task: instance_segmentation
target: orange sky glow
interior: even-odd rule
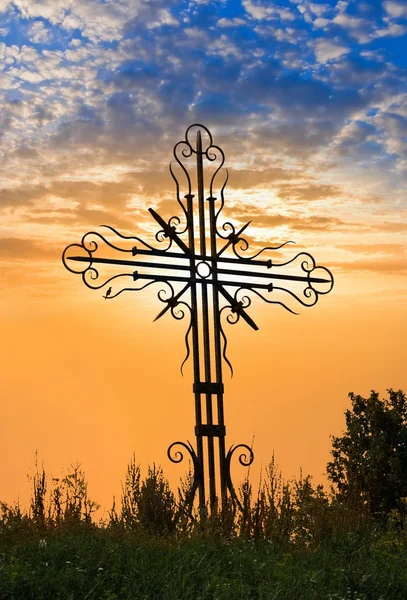
[[[188,465],[171,465],[165,451],[176,440],[195,442],[191,360],[180,375],[186,324],[167,315],[154,324],[153,320],[162,307],[153,288],[104,301],[103,290],[92,291],[61,265],[62,250],[105,222],[126,235],[139,235],[152,245],[157,228],[147,209],[151,206],[166,218],[181,213],[168,167],[174,147],[191,123],[203,122],[225,152],[229,174],[222,217],[240,228],[250,219],[248,256],[267,245],[292,240],[296,242],[264,257],[284,261],[305,250],[334,274],[335,288],[310,309],[290,303],[299,316],[254,298],[249,312],[259,326],[257,333],[243,322],[225,328],[234,376],[224,367],[227,444],[254,443],[255,461],[249,473],[254,486],[273,454],[286,479],[310,473],[315,482],[325,482],[325,468],[330,456],[330,437],[343,431],[349,391],[366,396],[373,389],[385,397],[387,388],[407,390],[406,354],[407,323],[406,82],[406,65],[401,61],[398,43],[406,34],[404,2],[381,2],[382,17],[371,11],[372,34],[365,23],[344,33],[347,2],[334,2],[332,7],[307,1],[253,2],[243,0],[236,16],[207,13],[197,2],[179,11],[133,1],[134,15],[110,6],[91,18],[83,8],[93,3],[86,0],[71,9],[76,27],[58,21],[57,2],[0,2],[1,57],[5,71],[0,77],[2,161],[0,172],[0,317],[1,343],[0,500],[28,505],[30,490],[26,475],[33,471],[35,451],[48,474],[61,477],[73,462],[80,462],[88,477],[90,496],[102,505],[101,516],[111,507],[113,495],[119,500],[126,467],[133,451],[145,474],[148,464],[160,464],[175,490]],[[180,35],[169,32],[175,21],[183,26],[195,52],[187,52]],[[244,467],[234,468],[235,484],[247,476]],[[232,32],[248,26],[253,38]],[[198,72],[192,92],[185,81]],[[217,44],[209,43],[217,31]]]

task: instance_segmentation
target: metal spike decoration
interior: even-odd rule
[[[222,368],[224,360],[233,374],[232,366],[226,355],[227,341],[223,323],[236,324],[241,318],[254,330],[259,329],[248,312],[252,294],[271,304],[277,304],[296,315],[287,303],[290,298],[304,306],[316,305],[320,295],[329,293],[333,286],[333,276],[327,268],[318,265],[308,252],[301,252],[285,262],[276,262],[259,258],[264,251],[279,251],[291,241],[275,247],[264,248],[251,257],[244,256],[250,245],[242,235],[251,222],[238,229],[230,222],[219,223],[224,205],[224,192],[228,177],[227,171],[222,169],[225,157],[221,148],[214,144],[210,131],[201,124],[193,124],[187,129],[184,140],[174,146],[175,162],[170,165],[170,173],[176,184],[177,201],[182,210],[182,220],[175,215],[167,221],[150,207],[149,212],[160,228],[155,237],[159,247],[154,247],[136,236],[125,236],[112,227],[104,225],[106,236],[96,232],[85,233],[80,243],[68,246],[63,253],[63,264],[71,272],[81,274],[84,284],[92,289],[108,288],[103,297],[110,301],[126,291],[138,291],[157,283],[161,285],[157,298],[164,304],[155,321],[169,312],[178,321],[188,315],[189,321],[185,336],[186,356],[181,366],[181,371],[192,351],[196,424],[195,428],[196,448],[191,443],[175,442],[168,449],[168,458],[178,464],[186,451],[193,464],[193,480],[187,502],[191,510],[198,491],[200,509],[205,509],[209,492],[209,505],[213,511],[220,499],[223,509],[230,497],[234,505],[241,506],[231,479],[231,460],[236,451],[240,451],[239,461],[242,466],[250,466],[255,458],[252,450],[246,443],[233,446],[226,452],[223,396],[224,392]],[[123,271],[101,281],[98,268],[104,264],[123,267]],[[101,242],[117,253],[127,253],[128,258],[115,258],[96,256]],[[281,273],[280,268],[298,264],[301,274]],[[208,185],[204,180],[204,160],[212,169]],[[177,167],[182,176],[184,192],[181,198],[181,184],[173,171]],[[190,172],[195,175],[197,195],[192,193],[193,188]],[[294,291],[284,286],[299,284],[301,289]],[[113,235],[120,241],[113,243],[107,237]],[[287,296],[287,301],[275,296],[279,293]]]

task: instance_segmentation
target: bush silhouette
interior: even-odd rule
[[[342,437],[332,437],[332,460],[327,466],[328,476],[335,486],[338,500],[346,502],[357,501],[373,515],[386,515],[392,510],[400,507],[403,498],[407,497],[407,400],[404,392],[388,389],[389,398],[381,400],[376,392],[372,391],[369,399],[350,393],[352,408],[345,412],[346,429]]]

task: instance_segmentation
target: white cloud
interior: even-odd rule
[[[311,24],[316,28],[323,28],[327,26],[331,21],[327,18],[322,16],[330,10],[329,5],[323,4],[316,4],[308,1],[297,5],[297,9],[303,17],[306,23]]]
[[[61,26],[67,30],[80,29],[83,35],[94,41],[102,40],[107,41],[115,41],[120,39],[125,24],[140,15],[142,11],[151,6],[148,0],[120,0],[105,2],[101,2],[97,0],[13,0],[13,5],[25,19],[41,18],[49,21],[51,25]],[[159,20],[168,19],[169,12],[165,9],[158,9]],[[0,0],[0,10],[5,10],[10,7],[11,3]],[[153,21],[157,21],[155,13]]]
[[[354,17],[342,12],[337,15],[333,20],[334,23],[347,28],[353,29],[357,29],[368,24],[368,22],[364,19]]]
[[[310,3],[309,6],[310,11],[320,17],[320,16],[330,8],[329,5],[323,4],[318,4]]]
[[[14,77],[16,77],[24,81],[31,83],[40,83],[44,78],[38,73],[30,69],[30,70],[24,68],[19,69],[12,69],[8,72]]]
[[[326,27],[329,23],[330,22],[329,19],[319,17],[313,21],[313,23],[314,27],[318,28],[322,28]]]
[[[230,19],[226,18],[222,18],[218,20],[217,25],[220,27],[225,28],[238,26],[243,25],[247,24],[246,23],[243,19],[239,18],[234,18]]]
[[[315,55],[318,63],[324,64],[329,61],[337,59],[343,56],[349,52],[349,48],[327,39],[318,39],[315,44]]]
[[[294,44],[298,43],[299,41],[303,39],[303,32],[293,28],[285,27],[286,28],[270,25],[262,25],[255,28],[254,30],[261,35],[269,37],[270,36],[274,38],[280,42],[288,42]],[[280,57],[283,62],[285,61],[289,53],[285,50]]]
[[[345,12],[340,12],[333,20],[334,23],[346,29],[349,35],[356,39],[361,44],[365,44],[370,42],[375,39],[386,37],[398,37],[403,35],[407,30],[407,28],[403,25],[392,22],[391,17],[385,17],[384,19],[386,26],[379,28],[377,24],[364,18],[358,18],[350,15]],[[394,14],[401,15],[401,5],[397,4],[400,10],[395,10],[394,5],[392,9]],[[407,4],[405,8],[407,15]]]
[[[197,42],[204,43],[209,42],[209,37],[206,31],[197,27],[189,27],[184,29],[184,34],[185,34],[190,38]]]
[[[407,16],[407,3],[404,1],[392,0],[388,0],[384,3],[384,7],[386,11],[391,17],[398,18],[402,17]]]
[[[252,0],[243,0],[242,3],[247,13],[252,17],[257,20],[279,19],[283,21],[295,20],[295,16],[289,8],[278,6],[271,1],[263,3]]]
[[[361,121],[353,121],[342,128],[335,140],[338,145],[349,145],[353,146],[368,141],[374,140],[376,131],[374,126],[369,123]]]
[[[8,65],[15,63],[31,63],[37,61],[39,57],[39,55],[36,49],[30,46],[24,45],[20,48],[16,45],[8,46],[6,44],[0,43],[0,58]]]
[[[376,118],[377,123],[382,129],[384,142],[386,146],[387,152],[398,155],[398,163],[402,160],[406,158],[407,154],[407,103],[406,98],[402,99],[400,104],[396,104],[387,111],[383,111],[378,114]]]
[[[349,4],[349,2],[345,0],[339,0],[336,5],[335,8],[336,11],[340,13],[345,11]]]
[[[48,44],[51,40],[51,34],[50,30],[45,27],[43,21],[36,21],[29,27],[28,32],[28,36],[31,42],[38,44]]]
[[[371,51],[365,50],[367,51],[362,51],[360,54],[361,56],[367,58],[368,60],[372,60],[381,63],[385,62],[385,58],[381,51],[376,50],[372,51]]]
[[[211,44],[208,49],[208,54],[215,54],[221,56],[226,59],[229,59],[231,56],[240,61],[243,57],[240,51],[236,45],[232,42],[230,40],[227,36],[223,34],[220,38]]]
[[[2,12],[6,12],[10,5],[11,4],[11,0],[0,0],[0,13]]]
[[[147,24],[147,28],[151,29],[163,26],[164,25],[169,25],[174,26],[179,25],[178,20],[173,17],[171,13],[168,9],[158,9],[157,14],[157,18],[151,22]]]
[[[77,29],[81,29],[83,28],[83,24],[81,20],[78,16],[73,14],[66,15],[63,19],[61,24],[64,29],[68,30]]]
[[[271,15],[273,11],[272,7],[267,7],[261,4],[257,4],[249,0],[243,0],[242,4],[251,17],[256,18],[254,19],[261,20],[267,18]]]
[[[20,83],[17,81],[7,73],[1,73],[0,71],[0,89],[7,90],[11,90],[16,89],[19,87]]]
[[[67,3],[62,0],[13,0],[13,4],[20,12],[24,18],[43,18],[50,21],[53,25],[59,23],[65,13],[65,8],[69,9],[73,2],[73,0],[67,0]]]
[[[394,23],[390,23],[387,28],[376,30],[371,36],[373,39],[385,37],[399,37],[405,34],[407,30],[407,27],[399,24]]]

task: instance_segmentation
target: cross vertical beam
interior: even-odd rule
[[[225,433],[226,435],[224,416],[223,393],[222,366],[221,341],[221,329],[219,303],[219,298],[216,285],[218,281],[218,270],[216,257],[217,253],[216,234],[215,203],[216,197],[208,196],[209,208],[210,236],[211,242],[212,274],[214,283],[213,298],[213,313],[214,335],[215,364],[216,376],[216,383],[219,388],[217,392],[217,404],[218,422],[220,430],[219,439],[219,456],[221,496],[222,510],[225,510],[227,499],[227,495],[225,471],[225,459],[226,455],[225,444]]]
[[[203,164],[201,131],[198,129],[196,140],[197,172],[198,201],[199,215],[200,245],[200,253],[206,257],[206,235],[205,218]],[[201,291],[202,299],[202,316],[205,384],[211,384],[211,361],[209,320],[208,293],[207,285],[202,285]],[[207,438],[210,505],[212,510],[216,503],[215,457],[214,456],[214,442],[213,435],[209,434]],[[209,431],[213,424],[212,395],[209,391],[205,391],[206,405],[206,417],[207,425],[210,426]],[[198,384],[201,382],[197,381],[194,383]]]
[[[189,245],[191,253],[190,260],[191,286],[191,316],[192,330],[193,352],[193,367],[194,381],[199,383],[200,377],[199,340],[198,325],[198,310],[195,265],[195,250],[194,227],[193,200],[194,196],[190,193],[186,195]],[[195,404],[196,428],[196,436],[197,456],[201,469],[201,475],[199,479],[199,505],[201,510],[205,507],[206,503],[205,494],[205,489],[203,473],[204,456],[203,447],[203,441],[201,432],[202,420],[201,394],[196,390],[194,390]]]

